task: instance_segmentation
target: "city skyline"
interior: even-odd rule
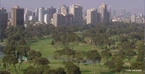
[[[69,7],[70,5],[75,4],[81,4],[79,5],[83,6],[83,10],[86,10],[92,8],[97,8],[97,10],[99,6],[103,3],[107,4],[108,8],[111,4],[112,9],[113,9],[117,10],[117,14],[118,13],[122,12],[120,11],[124,9],[128,12],[137,13],[144,13],[144,0],[130,0],[132,1],[128,0],[127,1],[125,0],[96,0],[98,1],[93,0],[89,1],[85,1],[79,0],[80,1],[75,0],[71,1],[67,0],[61,0],[61,2],[57,1],[49,0],[45,1],[47,0],[29,0],[29,2],[28,2],[25,0],[20,0],[22,1],[16,0],[1,0],[1,6],[5,8],[9,11],[10,11],[13,6],[18,5],[21,7],[26,8],[28,8],[28,10],[34,10],[35,8],[46,7],[46,8],[52,6],[56,8],[58,8],[62,5],[65,5]]]

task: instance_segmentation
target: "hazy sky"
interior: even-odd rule
[[[34,10],[36,8],[43,7],[47,7],[45,8],[52,6],[56,8],[60,7],[60,6],[65,4],[65,5],[69,6],[73,4],[79,4],[85,8],[83,9],[89,9],[94,7],[98,9],[101,4],[104,3],[108,5],[108,6],[111,5],[113,9],[114,9],[118,10],[116,11],[119,12],[123,9],[127,9],[125,10],[133,13],[144,13],[144,7],[145,9],[144,3],[145,5],[144,0],[1,0],[2,2],[2,7],[4,7],[9,10],[13,7],[13,6],[18,5],[21,7],[26,8],[28,8],[28,10]]]

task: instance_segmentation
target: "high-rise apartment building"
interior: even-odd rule
[[[12,19],[11,18],[11,12],[8,12],[8,20]]]
[[[60,26],[65,24],[64,16],[62,14],[54,13],[53,16],[53,22],[52,23],[55,27]]]
[[[57,7],[59,8],[56,8],[56,13],[61,14],[61,7]]]
[[[130,16],[131,20],[131,23],[136,23],[136,15],[134,14]]]
[[[97,9],[94,8],[92,9],[87,10],[87,11],[86,24],[96,24],[97,22]]]
[[[38,22],[39,13],[39,9],[37,7],[34,12],[35,12],[35,21]]]
[[[28,15],[26,14],[24,14],[24,22],[27,22],[28,20]]]
[[[44,7],[40,8],[39,9],[38,20],[40,23],[44,23]]]
[[[16,26],[19,25],[24,26],[24,9],[19,7],[20,6],[14,6],[12,9],[11,23],[12,26]]]
[[[65,6],[67,5],[62,5],[60,9],[61,14],[68,14],[68,12],[69,8],[67,7]]]
[[[100,15],[101,21],[102,22],[109,22],[109,15],[110,15],[107,9],[107,5],[103,3],[102,4],[99,8]]]
[[[56,8],[51,7],[50,6],[49,11],[50,21],[53,17],[53,14],[56,13]]]
[[[50,23],[50,22],[49,18],[50,20],[49,14],[45,14],[44,17],[44,23],[46,24]]]
[[[2,8],[0,8],[0,37],[1,41],[3,41],[3,37],[4,31],[3,33],[4,30],[7,26],[8,19],[8,15],[6,9]]]
[[[7,26],[8,18],[8,14],[6,10],[7,9],[1,8],[0,9],[0,27],[2,28],[6,28]]]
[[[113,6],[109,5],[109,12],[108,10],[109,14],[108,12],[109,20],[110,21],[111,21],[113,16],[112,15],[112,7]]]
[[[74,18],[73,23],[76,24],[83,24],[83,20],[82,13],[83,7],[78,4],[74,4],[70,6],[70,14],[74,15],[73,16],[73,20]]]

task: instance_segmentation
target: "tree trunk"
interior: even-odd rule
[[[31,63],[31,61],[29,61],[30,66],[32,66]]]
[[[79,68],[79,60],[77,63],[77,64]]]
[[[57,51],[57,45],[55,44],[54,46]]]
[[[94,74],[96,74],[96,64],[94,64]]]
[[[21,71],[21,66],[22,62],[20,62],[19,65],[19,71]]]
[[[3,38],[1,38],[1,42],[3,42]]]
[[[13,64],[13,65],[15,69],[16,74],[18,74],[17,71],[15,64]]]
[[[69,56],[67,56],[67,61],[69,61]]]
[[[36,65],[38,70],[39,70],[39,66],[37,65]]]
[[[83,46],[84,48],[84,44],[83,42]]]
[[[123,70],[122,74],[124,74],[125,70]]]
[[[59,57],[58,64],[58,68],[60,64],[60,59]]]
[[[1,42],[3,42],[3,37],[1,33]]]
[[[8,71],[8,63],[6,63],[6,71]]]
[[[99,62],[100,69],[101,68],[100,72],[102,73],[102,67]]]
[[[110,66],[109,68],[109,73],[110,71]]]

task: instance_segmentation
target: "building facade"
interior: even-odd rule
[[[3,32],[5,28],[7,28],[8,17],[8,13],[7,13],[6,9],[2,8],[0,8],[0,38],[2,42],[3,40],[3,36],[4,32]]]
[[[49,15],[50,19],[49,19],[50,21],[53,17],[53,14],[56,13],[56,8],[50,7],[49,10]]]
[[[74,24],[83,24],[83,16],[82,15],[83,11],[83,7],[78,4],[74,4],[70,6],[70,14],[74,15],[73,16],[73,20],[74,18],[73,23]]]
[[[50,19],[49,14],[45,14],[44,17],[44,23],[46,24],[50,23]]]
[[[40,8],[39,9],[38,20],[40,23],[44,23],[44,7]]]
[[[102,4],[99,8],[100,18],[101,18],[101,22],[109,22],[110,16],[109,18],[110,15],[107,9],[107,5],[103,3]]]
[[[24,9],[23,8],[19,8],[19,6],[14,6],[14,8],[12,8],[12,12],[11,23],[12,26],[18,26],[16,25],[23,26],[24,26]]]
[[[62,14],[54,13],[53,16],[53,23],[52,23],[55,27],[64,25],[65,23],[64,16]]]
[[[87,13],[86,24],[96,24],[97,22],[97,9],[94,8],[92,9],[87,10]]]
[[[70,8],[66,7],[66,5],[62,5],[60,8],[61,15],[62,14],[68,14],[69,9]]]

